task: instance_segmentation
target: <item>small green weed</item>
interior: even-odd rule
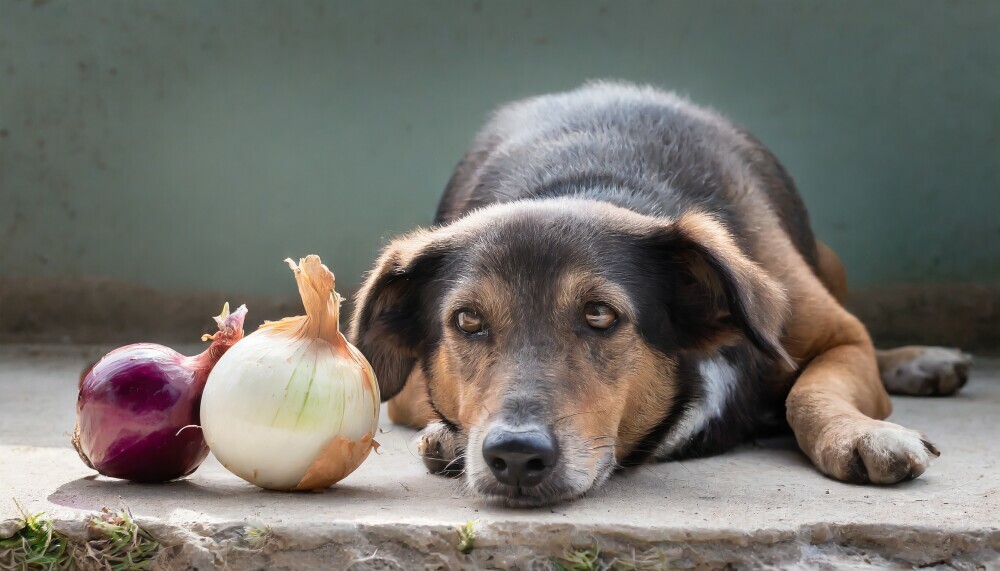
[[[661,550],[654,548],[637,555],[634,553],[630,556],[617,558],[613,563],[612,568],[616,571],[657,571],[670,569],[672,560]]]
[[[269,542],[273,539],[273,534],[271,528],[267,526],[256,527],[248,526],[244,528],[243,538],[247,545],[252,549],[256,551],[260,551],[264,549]]]
[[[621,555],[608,559],[602,560],[599,545],[595,542],[593,546],[585,548],[573,547],[566,549],[561,557],[549,559],[550,566],[558,571],[662,571],[673,568],[671,564],[673,560],[668,554],[656,548],[637,554],[633,552],[630,556]]]
[[[561,558],[551,560],[553,565],[558,571],[602,571],[606,568],[601,562],[599,548],[595,542],[594,547],[584,548],[567,548],[564,552]]]
[[[474,530],[474,520],[469,520],[465,525],[458,528],[458,532],[460,541],[457,546],[457,550],[465,554],[470,553],[474,548],[475,533]]]
[[[14,500],[22,516],[16,521],[22,526],[12,536],[0,539],[0,569],[39,569],[54,570],[73,569],[74,562],[69,550],[69,543],[66,538],[54,530],[51,520],[45,518],[43,513],[29,514],[20,503]]]
[[[88,521],[89,540],[76,551],[81,565],[114,571],[148,570],[152,568],[153,563],[160,551],[160,544],[136,523],[130,510],[124,506],[115,512],[105,507],[101,514]]]

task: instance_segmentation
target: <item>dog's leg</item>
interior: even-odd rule
[[[806,301],[809,311],[802,311],[790,326],[789,335],[794,341],[791,353],[808,362],[786,399],[787,417],[801,448],[822,472],[838,480],[860,483],[890,484],[919,476],[940,452],[919,433],[883,420],[892,412],[889,399],[881,381],[873,347],[864,326],[823,291]]]
[[[446,425],[436,420],[428,401],[426,381],[418,365],[411,373],[402,391],[388,401],[388,412],[390,420],[395,423],[423,429],[418,436],[417,447],[425,465],[431,473],[449,476],[459,476],[464,469],[463,457],[466,439],[462,433],[449,429]]]
[[[823,243],[817,240],[817,268],[819,277],[824,286],[839,303],[843,304],[846,300],[848,288],[846,271],[839,257],[833,250]]]
[[[448,428],[444,423],[436,421],[435,415],[428,402],[426,381],[418,365],[411,373],[402,391],[388,402],[389,417],[392,422],[423,429],[418,435],[418,451],[430,473],[451,476],[459,476],[464,469],[463,456],[467,438],[461,433]]]
[[[924,396],[956,394],[967,382],[971,356],[956,349],[912,346],[895,349],[875,351],[882,381],[889,394]],[[847,276],[842,262],[833,250],[817,240],[817,268],[821,282],[841,305],[845,302],[847,294]]]
[[[425,428],[433,419],[433,412],[428,402],[426,382],[419,366],[416,366],[410,374],[402,390],[388,402],[387,406],[389,419],[394,423],[419,428]]]
[[[425,465],[431,473],[455,477],[461,475],[464,470],[464,454],[467,438],[463,433],[453,430],[441,422],[432,422],[420,433],[418,443],[418,450],[422,457]]]
[[[892,394],[922,396],[938,396],[955,394],[966,384],[972,356],[959,350],[939,347],[908,346],[889,350],[876,351],[881,378],[888,392]]]

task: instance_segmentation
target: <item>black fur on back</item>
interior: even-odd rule
[[[713,112],[700,108],[673,94],[627,83],[591,83],[573,91],[528,99],[505,106],[495,113],[454,171],[438,207],[435,224],[446,224],[477,208],[498,202],[547,197],[578,196],[604,201],[648,215],[672,217],[692,208],[716,214],[723,221],[753,259],[752,242],[746,239],[761,221],[748,219],[738,206],[747,191],[739,181],[753,179],[755,198],[765,199],[807,263],[816,269],[817,252],[806,209],[788,173],[758,140]]]

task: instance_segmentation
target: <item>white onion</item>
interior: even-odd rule
[[[364,461],[375,443],[373,438],[378,422],[380,397],[377,383],[369,363],[339,332],[338,321],[340,297],[334,292],[334,277],[317,256],[308,256],[297,265],[287,259],[295,274],[307,315],[266,323],[232,347],[215,366],[208,380],[201,403],[201,426],[210,449],[227,469],[249,482],[272,490],[310,490],[326,488],[345,477]]]

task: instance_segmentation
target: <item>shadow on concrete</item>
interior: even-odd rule
[[[280,492],[262,489],[234,478],[214,479],[206,483],[189,480],[180,480],[158,484],[142,484],[94,475],[72,480],[58,487],[47,499],[52,503],[73,509],[97,511],[106,506],[115,507],[121,503],[144,515],[161,517],[179,510],[197,512],[214,511],[250,513],[255,505],[278,503],[293,509],[333,501],[352,504],[371,501],[380,495],[369,487],[353,486],[341,483],[322,492]]]

